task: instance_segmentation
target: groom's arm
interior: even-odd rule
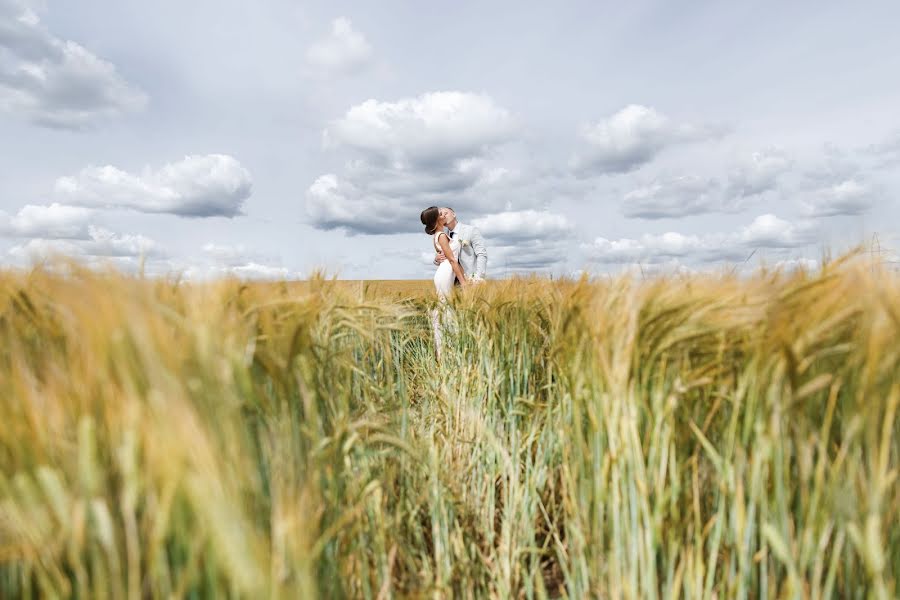
[[[484,278],[486,272],[487,260],[487,250],[481,233],[478,228],[473,227],[472,230],[470,242],[476,258],[475,269],[475,276],[478,278]]]

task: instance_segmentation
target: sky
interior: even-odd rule
[[[339,2],[196,0],[189,2],[0,0],[0,266],[26,267],[61,253],[88,264],[185,277],[304,278],[317,271],[347,279],[429,278],[433,272],[431,244],[418,217],[430,205],[454,207],[460,220],[480,228],[488,246],[488,277],[534,273],[561,276],[639,269],[646,273],[765,266],[812,267],[859,244],[894,263],[900,238],[900,4],[893,2],[525,2]]]

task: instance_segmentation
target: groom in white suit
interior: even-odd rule
[[[455,213],[452,208],[442,207],[440,211],[445,220],[449,236],[455,240],[459,240],[461,247],[458,260],[468,280],[472,282],[480,282],[484,280],[487,262],[487,252],[482,235],[478,228],[458,222]],[[438,265],[446,259],[442,252],[435,256],[434,264]]]

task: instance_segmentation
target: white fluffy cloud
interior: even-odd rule
[[[690,124],[673,122],[670,118],[650,107],[633,104],[625,107],[609,117],[582,127],[580,133],[584,148],[572,159],[572,166],[577,174],[582,176],[624,173],[634,170],[650,162],[663,150],[676,144],[709,139],[717,134],[713,129]]]
[[[489,191],[503,182],[510,173],[495,161],[494,151],[514,136],[516,129],[513,117],[488,96],[458,92],[436,92],[394,102],[368,101],[353,107],[342,118],[331,123],[324,133],[325,146],[346,153],[347,160],[342,172],[325,174],[316,179],[306,192],[306,212],[312,225],[321,229],[341,228],[351,233],[388,234],[418,230],[418,212],[430,205],[450,205],[469,217],[492,212],[503,207]]]
[[[111,166],[85,168],[78,175],[58,178],[55,188],[56,197],[65,203],[82,206],[127,209],[150,213],[167,213],[187,217],[210,217],[215,216],[232,217],[242,214],[243,202],[251,195],[252,183],[250,173],[232,156],[214,154],[187,157],[179,162],[168,164],[157,170],[146,168],[139,174],[132,174]]]
[[[447,160],[461,160],[479,155],[487,146],[507,140],[514,131],[514,120],[508,111],[496,105],[489,96],[462,92],[435,92],[393,102],[383,102],[368,100],[351,108],[344,117],[333,122],[325,132],[326,142],[346,145],[360,152],[369,159],[377,163],[384,162],[398,166]]]
[[[814,226],[807,223],[795,224],[771,214],[766,214],[758,217],[748,226],[742,228],[737,237],[738,242],[748,247],[761,248],[791,248],[803,246],[811,242],[814,238]]]
[[[125,113],[141,110],[147,102],[145,94],[127,82],[118,74],[114,65],[96,56],[76,42],[57,38],[41,25],[40,17],[20,0],[0,0],[0,108],[23,115],[35,124],[53,128],[78,129],[89,127],[100,121]]]
[[[487,240],[496,240],[504,242],[516,242],[535,239],[542,240],[551,240],[570,235],[573,231],[573,224],[563,215],[546,211],[525,210],[521,211],[507,211],[489,215],[473,220],[472,224],[478,227]]]
[[[601,237],[582,247],[590,260],[605,263],[662,262],[673,259],[682,259],[709,262],[725,260],[732,261],[742,260],[756,249],[785,249],[805,246],[814,240],[812,226],[793,224],[769,213],[758,217],[749,225],[729,234],[715,233],[689,235],[673,232],[658,234],[647,234],[637,239],[624,238],[612,240]]]
[[[802,258],[792,258],[777,261],[773,266],[774,270],[789,271],[796,271],[800,270],[807,271],[812,271],[818,269],[819,265],[818,261],[814,259]]]
[[[61,205],[56,203],[47,206],[39,205],[27,205],[18,211],[17,215],[11,216],[0,211],[0,234],[10,237],[60,239],[89,239],[89,223],[93,214],[92,210],[86,208]]]
[[[330,73],[350,73],[358,71],[365,67],[370,63],[372,56],[372,49],[363,34],[354,29],[350,20],[344,17],[339,17],[332,21],[329,34],[313,43],[308,49],[306,55],[307,62],[317,69]]]

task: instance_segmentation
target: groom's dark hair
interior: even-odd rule
[[[420,217],[421,221],[425,227],[425,232],[430,235],[433,235],[437,229],[437,225],[440,215],[440,209],[435,206],[431,206],[422,211]]]

